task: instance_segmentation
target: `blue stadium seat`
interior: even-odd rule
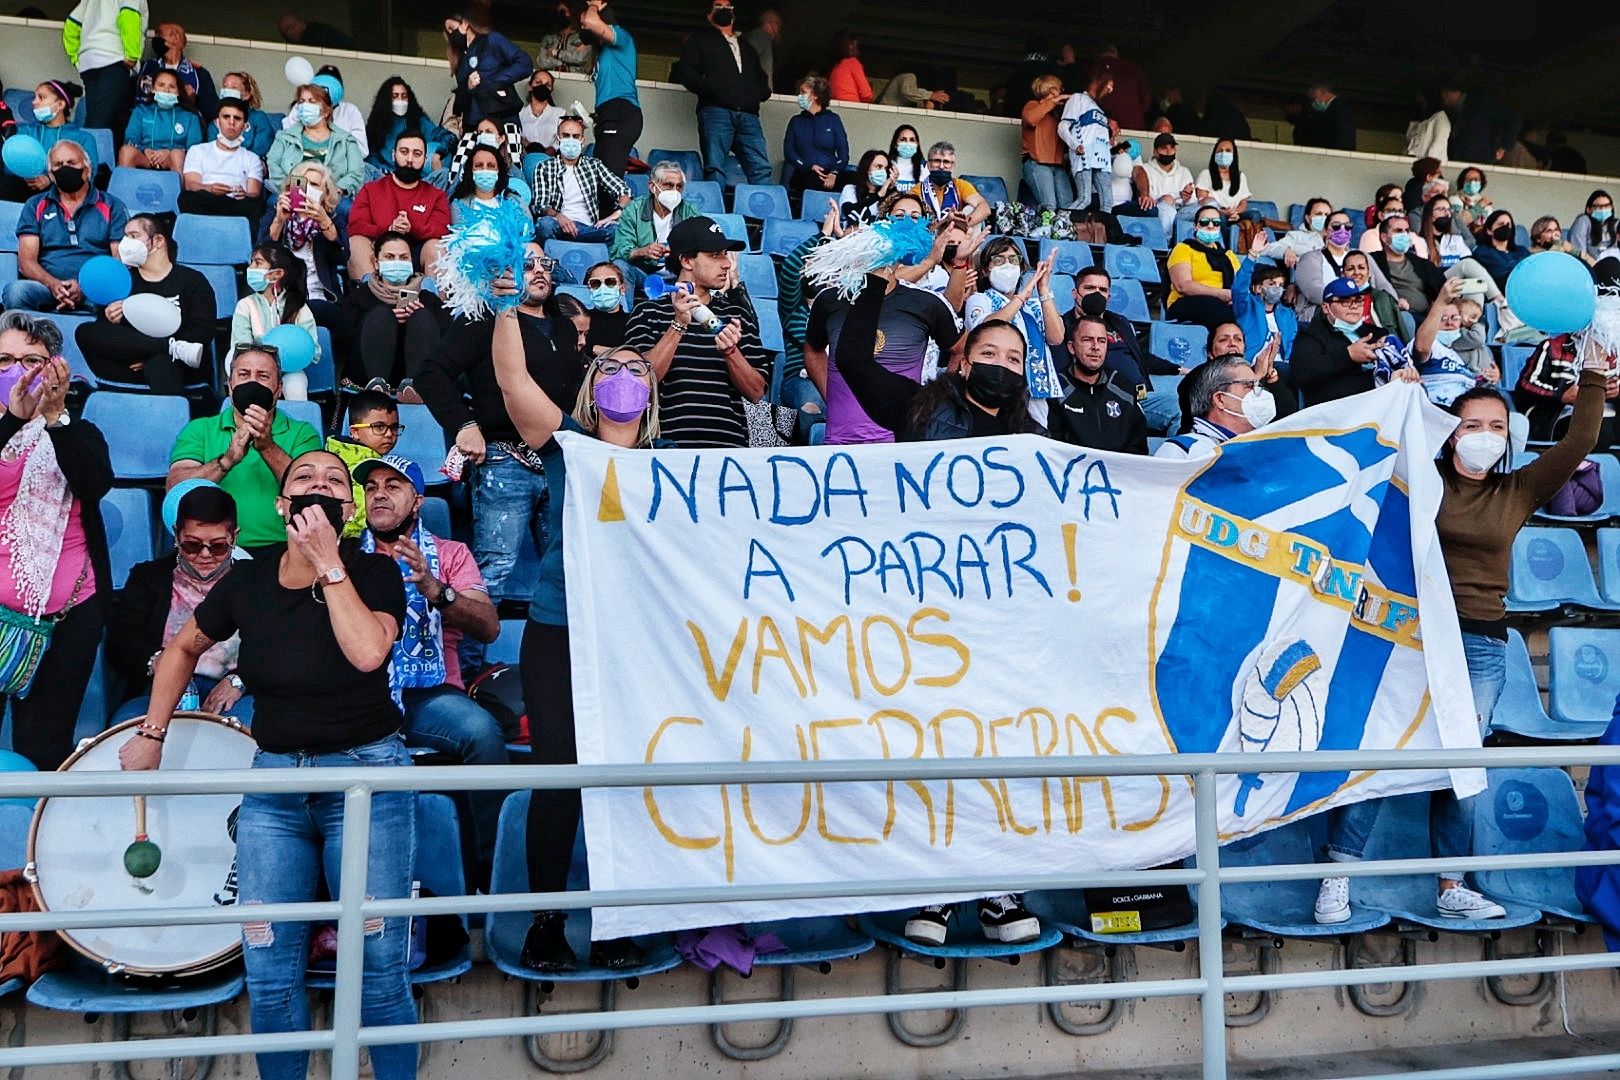
[[[179,432],[191,418],[187,398],[178,396],[97,391],[89,396],[82,417],[101,431],[108,444],[115,478],[128,481],[147,481],[167,476],[170,451]]]
[[[549,155],[537,151],[525,153],[522,158],[521,177],[532,186],[533,179],[540,164],[544,162]]]
[[[1516,386],[1525,366],[1536,346],[1527,344],[1502,344],[1500,348],[1500,366],[1503,386],[1510,389]]]
[[[1587,524],[1603,522],[1620,514],[1620,462],[1610,453],[1590,454],[1587,460],[1595,462],[1598,466],[1603,488],[1602,502],[1592,514],[1567,516],[1551,514],[1543,510],[1537,512],[1535,516],[1538,520],[1571,524]]]
[[[1508,629],[1505,682],[1490,721],[1490,731],[1508,731],[1531,738],[1556,741],[1570,738],[1570,734],[1548,715],[1542,701],[1531,659],[1523,637],[1516,629]]]
[[[426,496],[419,511],[422,524],[434,535],[443,538],[452,538],[452,522],[450,505],[446,499],[438,496]]]
[[[633,197],[639,197],[647,195],[650,189],[650,174],[644,173],[627,173],[623,178]]]
[[[645,159],[649,165],[655,167],[662,162],[669,161],[679,165],[685,173],[688,197],[690,196],[691,186],[694,182],[702,182],[704,173],[701,155],[698,150],[677,150],[654,148]]]
[[[1257,213],[1267,220],[1277,220],[1280,216],[1278,205],[1272,201],[1251,199],[1248,205],[1248,210]]]
[[[116,142],[113,131],[107,129],[86,129],[92,140],[92,149],[98,163],[105,163],[109,168],[113,167],[116,161]]]
[[[749,295],[754,299],[775,299],[779,293],[779,287],[776,276],[774,263],[769,254],[745,253],[740,254],[738,262],[739,275]]]
[[[716,213],[709,216],[720,225],[723,232],[728,238],[743,242],[748,250],[756,250],[751,246],[747,225],[742,215],[729,213]]]
[[[153,559],[155,552],[154,520],[151,493],[145,488],[115,488],[102,499],[101,508],[111,561],[114,589],[122,588],[132,567],[137,563]]]
[[[15,253],[18,249],[17,223],[23,203],[0,201],[0,251]]]
[[[1522,224],[1515,224],[1515,236],[1514,243],[1521,248],[1528,248],[1530,245],[1530,237],[1528,227]]]
[[[54,323],[61,329],[63,336],[63,357],[68,361],[72,377],[85,381],[93,387],[99,385],[99,381],[91,371],[77,342],[76,333],[78,326],[93,321],[93,316],[77,315],[53,312],[36,312],[34,316],[46,319]]]
[[[1142,282],[1128,278],[1115,278],[1111,284],[1108,305],[1108,310],[1122,315],[1134,323],[1146,323],[1151,321],[1151,315]]]
[[[978,176],[965,174],[960,177],[973,186],[984,199],[992,205],[1001,202],[1011,202],[1011,197],[1006,183],[1000,176]]]
[[[252,256],[252,241],[247,220],[241,217],[188,214],[180,214],[176,220],[174,232],[176,245],[184,264],[192,266],[215,265],[233,266],[246,264]]]
[[[1547,612],[1568,605],[1596,611],[1615,610],[1598,592],[1583,542],[1576,530],[1565,528],[1531,527],[1521,529],[1513,543],[1510,566],[1510,583],[1505,605],[1510,613]]]
[[[17,254],[9,252],[0,252],[0,288],[19,279],[19,267]]]
[[[1597,549],[1597,577],[1600,595],[1607,603],[1620,604],[1620,528],[1602,528],[1596,531]]]
[[[1303,225],[1305,218],[1305,205],[1298,203],[1290,204],[1289,210],[1288,219],[1292,226],[1298,228]]]
[[[109,975],[99,967],[76,955],[65,967],[45,973],[28,988],[27,997],[29,1004],[54,1011],[84,1014],[126,1014],[183,1010],[209,1010],[238,998],[245,987],[245,979],[239,964],[192,978],[131,980],[120,975]],[[203,1023],[212,1026],[212,1020],[205,1015]]]
[[[1104,266],[1116,283],[1122,279],[1132,279],[1143,283],[1160,284],[1162,279],[1157,263],[1151,252],[1139,247],[1118,245],[1104,245]]]
[[[689,173],[684,192],[684,199],[702,214],[712,217],[725,212],[723,189],[718,182],[692,178],[694,174]],[[702,177],[700,170],[695,176]]]
[[[405,428],[393,453],[406,457],[421,466],[428,487],[432,488],[450,482],[439,470],[445,459],[448,444],[443,430],[425,405],[399,404],[399,420]]]
[[[1072,275],[1054,272],[1051,279],[1049,287],[1054,296],[1054,302],[1060,314],[1068,314],[1075,306],[1074,292],[1076,283]]]
[[[317,326],[317,341],[319,349],[319,357],[306,370],[308,385],[308,392],[312,394],[334,393],[336,388],[334,345],[329,329],[323,326]]]
[[[131,214],[143,212],[160,213],[176,213],[182,178],[175,172],[121,167],[113,167],[107,192],[120,199],[126,206]]]
[[[794,221],[779,219],[766,219],[763,224],[761,244],[762,251],[767,255],[786,255],[820,230],[817,221]]]
[[[1093,259],[1090,246],[1078,241],[1066,241],[1043,239],[1039,241],[1038,259],[1044,261],[1053,250],[1057,251],[1054,272],[1066,274],[1072,277],[1093,264]]]
[[[1140,238],[1143,246],[1155,251],[1167,251],[1168,246],[1163,228],[1156,216],[1139,217],[1124,215],[1119,215],[1118,221],[1122,229],[1126,234]]]
[[[1549,651],[1548,699],[1550,716],[1569,732],[1568,739],[1596,738],[1606,730],[1612,717],[1620,690],[1620,630],[1555,626],[1548,631]]]
[[[1473,855],[1486,856],[1576,852],[1586,847],[1582,809],[1569,773],[1558,768],[1489,769],[1487,790],[1472,800],[1474,826]],[[1544,912],[1584,923],[1595,922],[1576,895],[1574,868],[1560,867],[1543,869],[1478,871],[1475,875],[1479,890],[1498,902],[1530,905]]]
[[[1149,346],[1150,352],[1189,369],[1204,361],[1209,331],[1203,326],[1155,321],[1151,323]]]
[[[782,353],[785,348],[784,337],[776,301],[755,298],[755,308],[759,319],[761,343],[771,353]]]
[[[1317,924],[1313,915],[1319,880],[1300,880],[1226,884],[1221,888],[1222,912],[1230,922],[1279,937],[1314,938],[1369,932],[1389,923],[1389,916],[1352,900],[1350,920],[1330,925]],[[1221,847],[1222,867],[1270,866],[1319,862],[1310,822],[1301,818],[1254,836],[1230,842]]]
[[[32,123],[33,91],[26,87],[12,87],[5,90],[3,94],[3,99],[19,121],[27,120]],[[16,862],[17,866],[23,865]]]
[[[609,247],[602,243],[589,243],[552,239],[546,241],[544,247],[546,254],[559,262],[559,280],[571,283],[582,283],[590,266],[609,259]]]
[[[311,400],[280,400],[276,408],[291,419],[307,423],[318,432],[324,432],[326,429],[319,403]]]
[[[816,190],[804,190],[798,219],[819,223],[824,219],[830,207],[835,207],[839,204],[840,192]]]
[[[500,631],[496,641],[485,647],[485,661],[490,664],[499,663],[514,665],[519,663],[523,633],[528,620],[524,619],[502,619],[500,625]]]
[[[786,188],[780,185],[763,185],[741,184],[733,191],[732,208],[734,213],[758,219],[780,218],[791,220],[792,216]]]
[[[220,320],[227,320],[231,318],[238,300],[236,270],[233,265],[196,265],[187,263],[206,277],[213,288],[216,300],[215,317]]]

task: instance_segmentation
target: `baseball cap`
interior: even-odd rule
[[[399,455],[390,455],[382,457],[369,458],[356,464],[351,471],[353,480],[363,486],[370,474],[380,468],[388,468],[406,478],[412,485],[418,495],[425,495],[425,481],[422,469],[416,462]]]
[[[674,269],[680,256],[703,252],[743,251],[746,247],[745,242],[733,240],[726,236],[721,226],[710,217],[700,215],[678,222],[671,228],[667,242],[669,251],[668,264]]]
[[[1362,290],[1359,284],[1347,277],[1338,277],[1327,284],[1323,289],[1323,299],[1346,299],[1355,297],[1360,295]]]
[[[1156,149],[1168,146],[1177,146],[1178,144],[1173,134],[1167,132],[1158,134],[1154,141],[1154,148]]]

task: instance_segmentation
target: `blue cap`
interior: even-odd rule
[[[1346,277],[1338,277],[1327,284],[1323,290],[1323,299],[1347,299],[1359,296],[1363,289],[1353,280]]]
[[[360,462],[352,470],[352,475],[355,482],[364,485],[368,476],[378,468],[389,468],[409,480],[418,495],[425,495],[425,481],[422,469],[416,462],[399,455],[389,455],[384,457],[370,458]]]

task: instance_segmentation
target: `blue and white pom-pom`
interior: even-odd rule
[[[873,225],[861,228],[816,248],[805,257],[803,278],[818,288],[836,287],[841,298],[852,300],[859,295],[869,272],[897,264],[914,265],[927,256],[936,240],[926,221],[900,218],[882,220]]]
[[[1578,358],[1584,357],[1587,342],[1594,344],[1609,361],[1612,369],[1620,355],[1620,290],[1610,284],[1598,288],[1593,320],[1587,327],[1573,335],[1573,343],[1577,348],[1576,354]]]
[[[510,296],[498,297],[493,294],[493,283],[502,276],[511,273],[518,277],[520,286],[524,248],[533,236],[533,225],[520,204],[514,199],[502,199],[492,208],[474,208],[466,220],[454,226],[443,242],[433,269],[441,294],[456,317],[476,319],[514,307],[520,302],[522,290]]]

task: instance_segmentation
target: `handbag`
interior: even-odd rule
[[[769,448],[789,445],[796,427],[797,411],[762,399],[757,402],[743,401],[748,430],[749,446],[753,448]]]
[[[1100,934],[1137,932],[1169,928],[1190,923],[1195,916],[1189,891],[1185,885],[1153,885],[1139,888],[1113,887],[1084,888],[1082,892],[1092,932]],[[1151,868],[1155,870],[1180,869],[1179,862]]]
[[[482,84],[472,91],[472,97],[482,115],[489,118],[500,119],[517,115],[521,109],[523,102],[515,92],[512,86],[486,86]]]
[[[32,686],[57,624],[74,608],[89,570],[88,558],[79,575],[67,604],[60,612],[39,619],[0,605],[0,695],[26,697]]]

